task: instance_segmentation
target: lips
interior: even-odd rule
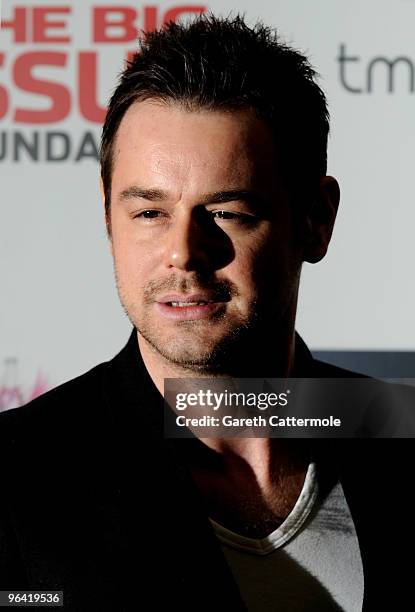
[[[170,301],[166,303],[173,307],[178,307],[182,308],[185,307],[196,306],[205,305],[213,302],[207,301],[196,301],[188,302]]]
[[[215,296],[209,295],[205,293],[197,293],[199,294],[183,295],[177,294],[173,294],[167,295],[157,300],[158,303],[164,304],[168,304],[174,307],[185,307],[210,304],[211,303],[227,301],[222,299]]]
[[[229,301],[204,293],[187,295],[173,294],[164,296],[156,301],[155,305],[159,313],[165,318],[176,321],[193,320],[208,318],[219,311],[225,309],[225,301]]]

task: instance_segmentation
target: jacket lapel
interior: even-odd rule
[[[163,438],[163,399],[154,385],[143,363],[134,329],[126,346],[108,365],[108,373],[104,382],[105,395],[118,451],[118,475],[121,482],[122,518],[129,542],[133,541],[138,522],[145,525],[145,535],[146,545],[158,550],[157,568],[163,584],[169,576],[170,597],[179,601],[183,609],[214,609],[219,602],[229,610],[245,610],[236,585],[203,507],[203,503],[192,480],[182,452],[183,444],[192,440],[167,440]],[[143,546],[143,534],[136,533]]]

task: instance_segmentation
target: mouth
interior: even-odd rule
[[[230,300],[219,297],[215,297],[203,294],[195,294],[193,295],[170,295],[162,297],[156,301],[156,307],[159,313],[166,318],[173,320],[194,320],[208,318],[226,308],[226,303]]]
[[[204,306],[211,303],[216,303],[212,300],[200,300],[198,301],[172,301],[164,302],[168,305],[175,308],[179,308],[197,306]]]

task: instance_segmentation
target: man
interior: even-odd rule
[[[64,606],[74,610],[128,610],[142,607],[202,610],[377,610],[381,603],[404,602],[407,595],[399,529],[410,518],[406,496],[408,460],[400,449],[388,447],[388,455],[362,441],[313,442],[264,438],[165,440],[162,435],[164,378],[243,377],[343,377],[351,374],[314,360],[294,328],[302,263],[322,260],[329,245],[339,201],[337,180],[326,175],[326,152],[329,123],[325,98],[305,57],[280,42],[272,31],[260,25],[250,29],[241,18],[219,19],[209,15],[187,25],[172,25],[146,36],[136,57],[124,72],[109,105],[102,138],[101,175],[106,221],[121,303],[135,328],[126,347],[111,361],[50,392],[26,406],[1,415],[2,461],[4,476],[0,545],[1,589],[63,590]]]

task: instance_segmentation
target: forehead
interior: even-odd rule
[[[229,111],[200,109],[188,110],[176,103],[165,104],[159,101],[149,100],[134,103],[127,111],[122,120],[115,138],[113,162],[113,184],[126,179],[155,180],[161,182],[176,180],[182,184],[202,180],[206,183],[259,182],[269,181],[270,175],[275,176],[276,158],[271,130],[249,108]]]

